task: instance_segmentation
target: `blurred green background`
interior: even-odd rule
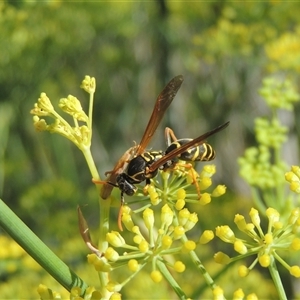
[[[79,87],[85,75],[94,76],[97,82],[94,110],[94,130],[92,151],[101,176],[106,171],[112,169],[121,154],[141,138],[157,96],[168,81],[179,73],[186,79],[149,147],[156,149],[165,149],[163,130],[165,126],[171,126],[178,137],[195,137],[227,121],[231,122],[230,127],[208,139],[217,151],[215,183],[225,183],[228,188],[227,199],[205,211],[219,215],[218,221],[212,216],[211,220],[205,220],[206,226],[213,228],[224,219],[245,208],[244,200],[248,198],[248,189],[238,175],[237,158],[242,155],[246,147],[254,144],[253,129],[254,118],[269,113],[257,93],[263,77],[271,75],[298,77],[300,69],[300,30],[299,21],[300,3],[287,1],[231,2],[233,1],[197,2],[160,0],[143,2],[113,1],[98,2],[30,1],[1,1],[0,9],[0,197],[50,246],[67,262],[75,267],[79,258],[84,261],[87,250],[81,245],[77,225],[76,205],[87,205],[84,212],[91,227],[96,226],[98,217],[97,194],[91,182],[91,177],[83,157],[76,147],[67,140],[59,136],[35,132],[29,112],[42,92],[46,92],[53,104],[57,105],[59,99],[71,94],[79,98],[86,110],[89,97]],[[296,150],[299,143],[297,138],[285,154],[289,163],[298,159]],[[6,283],[16,278],[18,272],[1,271],[1,280]],[[291,133],[295,133],[299,120],[292,115],[286,115]],[[71,251],[80,253],[77,258]],[[72,243],[77,246],[70,251]]]

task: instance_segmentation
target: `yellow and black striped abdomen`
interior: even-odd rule
[[[189,149],[180,154],[177,158],[181,160],[188,161],[209,161],[214,159],[216,154],[212,146],[206,143],[204,143],[200,145]],[[177,148],[178,148],[187,143],[191,141],[193,139],[184,138],[186,139],[179,139],[170,144],[166,151],[166,154]]]

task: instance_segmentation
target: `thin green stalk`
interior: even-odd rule
[[[160,271],[164,277],[169,283],[172,287],[173,289],[179,297],[179,299],[187,299],[187,297],[181,288],[175,280],[173,276],[172,276],[164,263],[160,261],[157,261],[156,264]]]
[[[79,277],[61,260],[43,243],[11,209],[0,199],[0,225],[19,245],[57,281],[69,291],[74,287],[81,287],[82,295],[83,296],[88,285]]]
[[[278,293],[279,299],[282,300],[287,300],[287,299],[284,288],[282,284],[281,278],[280,278],[278,270],[276,264],[275,259],[273,259],[273,260],[269,267],[269,270],[275,286]]]

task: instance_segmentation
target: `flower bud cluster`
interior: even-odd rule
[[[74,125],[72,125],[55,110],[50,100],[45,93],[41,93],[40,97],[34,105],[34,107],[30,112],[34,115],[33,120],[36,130],[41,131],[48,131],[51,133],[57,133],[71,140],[75,145],[81,149],[84,149],[90,146],[92,130],[91,128],[92,106],[92,100],[95,89],[95,79],[88,76],[87,75],[83,81],[82,86],[90,95],[90,102],[89,117],[83,110],[80,101],[74,96],[70,95],[66,98],[60,99],[58,107],[73,118]],[[53,119],[52,123],[48,124],[45,118],[46,117]],[[79,122],[83,122],[83,125],[79,125]]]
[[[152,181],[152,185],[147,189],[152,206],[153,205],[157,205],[163,201],[175,206],[176,209],[179,210],[184,207],[187,202],[190,203],[205,205],[211,202],[212,198],[221,197],[226,191],[226,187],[223,185],[218,185],[210,192],[205,192],[212,184],[212,176],[216,173],[216,169],[215,165],[205,165],[200,173],[197,173],[190,163],[180,162],[172,170],[162,171],[159,172],[162,183],[158,180],[159,176],[158,176]]]
[[[239,275],[244,278],[258,261],[262,267],[270,267],[277,259],[294,277],[300,277],[300,267],[296,265],[294,266],[289,266],[279,254],[280,250],[284,251],[288,250],[293,251],[300,251],[300,238],[298,237],[300,229],[300,208],[294,208],[291,212],[289,218],[285,221],[280,221],[280,215],[277,210],[270,208],[266,209],[266,214],[268,221],[267,232],[264,232],[261,226],[261,220],[258,211],[252,207],[249,214],[251,220],[250,224],[246,222],[244,216],[237,214],[235,217],[234,221],[239,230],[248,238],[246,239],[242,239],[238,238],[230,227],[226,225],[216,227],[216,235],[222,240],[227,243],[231,243],[235,251],[241,254],[235,258],[231,258],[222,252],[218,252],[214,257],[216,262],[223,264],[227,264],[232,261],[254,255],[258,257],[249,268],[241,266],[239,270]]]
[[[290,190],[298,194],[300,194],[300,167],[298,166],[292,166],[290,171],[285,174],[285,177],[286,181],[290,183]]]
[[[283,82],[273,77],[270,77],[263,80],[263,86],[260,90],[260,93],[263,97],[270,108],[275,109],[282,108],[280,109],[292,110],[295,103],[299,101],[300,97],[293,83],[288,79],[284,80]]]
[[[156,216],[151,208],[146,208],[143,212],[143,230],[140,229],[141,223],[138,227],[131,218],[132,211],[126,206],[123,207],[122,221],[126,229],[132,233],[132,242],[125,241],[122,235],[116,231],[109,232],[106,236],[106,241],[113,247],[108,247],[102,257],[92,254],[88,255],[88,262],[93,265],[97,271],[105,272],[109,272],[122,265],[126,262],[128,268],[135,276],[143,267],[149,263],[152,268],[150,276],[154,282],[160,282],[163,277],[156,262],[166,261],[169,254],[175,255],[189,252],[195,250],[196,246],[195,242],[186,238],[185,233],[192,229],[198,221],[197,215],[184,208],[178,211],[167,204],[161,206],[160,214]],[[185,271],[185,264],[179,260],[166,263],[177,272],[180,273]],[[127,252],[121,255],[115,249],[125,249]],[[112,291],[116,292],[116,286],[122,286],[128,281],[127,280],[121,284],[117,283]]]

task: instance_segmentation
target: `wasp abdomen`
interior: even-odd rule
[[[215,152],[212,147],[212,146],[206,143],[204,143],[200,145],[195,147],[192,147],[188,149],[179,155],[178,154],[177,159],[183,160],[186,161],[209,161],[214,159],[215,157]],[[186,139],[179,139],[171,143],[167,149],[165,153],[167,154],[173,150],[180,147],[185,144],[191,141],[193,139],[189,139],[185,138]]]

